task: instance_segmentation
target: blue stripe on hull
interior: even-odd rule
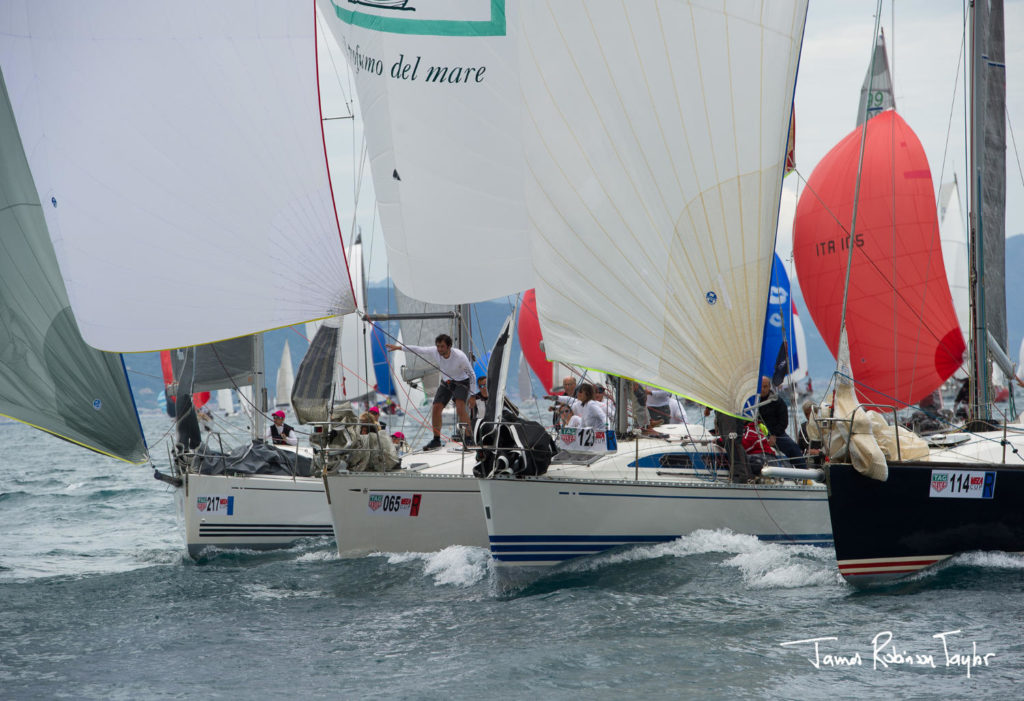
[[[594,555],[624,545],[645,545],[669,542],[679,539],[680,535],[610,536],[576,535],[546,536],[542,535],[526,535],[522,536],[490,536],[492,559],[502,562],[538,562],[555,563],[587,555]],[[756,536],[759,540],[778,544],[805,545],[829,547],[833,544],[831,534],[765,534]]]

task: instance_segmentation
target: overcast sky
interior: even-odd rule
[[[883,3],[881,23],[886,35],[897,109],[920,138],[928,157],[936,190],[956,172],[958,182],[965,183],[963,69],[959,64],[963,31],[963,3],[957,0],[902,0]],[[807,179],[822,156],[855,127],[860,91],[873,51],[876,2],[860,1],[810,0],[796,93],[796,152],[798,173]],[[1016,39],[1024,35],[1024,0],[1005,2],[1007,102],[1011,130],[1007,134],[1007,236],[1024,233],[1024,184],[1017,158],[1024,158],[1024,44]],[[327,122],[331,168],[345,241],[349,241],[357,178],[353,170],[362,141],[358,125],[349,119]],[[355,217],[363,231],[369,280],[378,281],[388,276],[379,222],[374,217],[372,183],[366,166]],[[344,65],[344,57],[332,41],[320,51],[325,118],[347,113],[342,95],[354,95]],[[793,174],[784,183],[777,249],[783,259],[790,259],[792,217],[801,183]]]

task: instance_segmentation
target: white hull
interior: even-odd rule
[[[326,479],[329,507],[339,554],[348,557],[364,555],[375,552],[434,552],[453,545],[487,547],[488,541],[482,513],[476,478],[472,476],[474,453],[463,453],[455,448],[425,453],[417,453],[403,457],[403,463],[410,468],[387,473],[371,472],[340,472],[328,474]]]
[[[343,556],[358,556],[376,552],[434,552],[453,545],[488,547],[489,541],[476,478],[472,476],[474,453],[463,453],[456,448],[425,453],[414,453],[403,458],[404,470],[387,473],[331,473],[326,478],[330,508],[339,554]],[[643,438],[639,443],[622,443],[618,453],[604,457],[592,466],[554,463],[548,470],[551,475],[596,471],[624,477],[634,474],[636,457],[640,457],[641,473],[652,472],[662,455],[714,450]],[[697,481],[698,475],[709,476],[707,468],[666,468]],[[690,430],[703,436],[702,428],[697,427]],[[822,506],[822,512],[827,524],[827,506]],[[678,427],[679,435],[686,430]]]
[[[234,476],[187,474],[182,487],[176,490],[176,503],[179,516],[184,526],[185,543],[190,556],[198,558],[207,547],[254,549],[258,550],[287,547],[300,538],[333,535],[321,478],[275,475]],[[220,498],[214,503],[212,497]]]
[[[776,543],[815,545],[832,545],[832,540],[825,485],[751,485],[641,474],[640,481],[550,476],[520,479],[500,478],[479,481],[492,556],[497,567],[549,567],[579,556],[592,555],[619,546],[667,542],[701,529],[726,529]]]

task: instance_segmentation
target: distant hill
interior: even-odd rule
[[[1024,298],[1024,276],[1018,272],[1024,270],[1024,233],[1008,238],[1006,248],[1006,264],[1007,268],[1006,289],[1008,304],[1008,355],[1016,363],[1024,332],[1024,306],[1015,303]],[[156,399],[163,386],[158,353],[138,353],[123,356],[139,409],[157,409]],[[819,386],[823,386],[835,369],[835,361],[814,325],[798,284],[793,281],[793,298],[806,333],[809,372]],[[503,322],[512,311],[504,300],[474,305],[472,313],[473,342],[471,351],[478,355],[488,352]],[[293,364],[296,371],[308,346],[303,327],[297,326],[268,332],[265,336],[266,371],[269,385],[273,387],[285,340],[289,343]],[[397,312],[393,296],[386,282],[378,282],[367,289],[367,303],[371,313]],[[515,377],[520,355],[518,340],[514,338],[510,360],[510,376]],[[384,326],[393,335],[397,336],[397,326],[393,322]],[[539,383],[533,378],[534,393],[542,393]]]

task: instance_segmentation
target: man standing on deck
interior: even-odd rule
[[[786,432],[789,421],[788,406],[782,398],[772,392],[771,380],[766,376],[762,377],[759,413],[762,421],[768,429],[770,435],[775,438],[775,447],[790,459],[790,463],[793,467],[806,468],[805,457],[797,444]]]
[[[424,347],[405,344],[405,349],[414,353],[431,363],[440,370],[441,380],[433,400],[431,417],[433,438],[422,450],[433,450],[441,447],[442,411],[447,404],[454,399],[458,421],[468,428],[469,420],[466,409],[466,401],[471,393],[477,393],[476,380],[472,364],[464,352],[452,346],[452,338],[446,334],[440,334],[435,339],[435,347]],[[385,344],[389,351],[399,350],[404,347],[399,344]],[[469,442],[464,438],[464,444]]]

